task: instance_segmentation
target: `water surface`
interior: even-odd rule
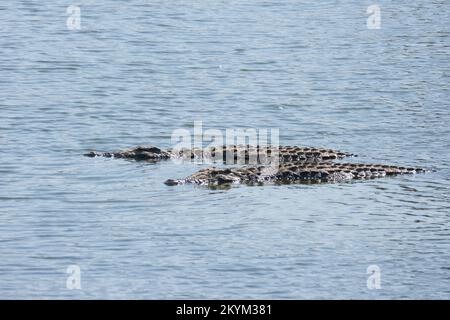
[[[418,5],[407,1],[380,1],[382,22],[380,31],[366,29],[368,1],[160,1],[132,0],[125,5],[114,1],[79,1],[82,22],[80,31],[66,29],[66,9],[70,2],[12,0],[0,5],[0,298],[133,298],[228,298],[295,299],[450,298],[450,233],[449,26],[450,2],[433,0]],[[81,156],[88,150],[115,150],[144,143],[167,147],[174,129],[192,127],[194,121],[203,121],[204,129],[247,128],[279,128],[282,144],[331,147],[358,154],[361,161],[418,166],[436,169],[433,173],[343,184],[236,187],[224,191],[191,186],[169,187],[162,184],[168,178],[182,178],[203,166],[191,164],[177,165],[171,162],[149,164]],[[80,266],[82,290],[66,289],[67,267],[74,264]],[[366,285],[368,265],[378,265],[381,270],[381,290],[369,290]]]

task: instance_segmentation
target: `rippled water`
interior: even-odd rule
[[[143,1],[77,1],[81,9],[81,30],[68,30],[66,25],[68,1],[12,1],[0,3],[0,289],[0,298],[392,298],[450,298],[450,231],[449,28],[450,2],[442,0],[414,4],[409,1],[381,1],[381,30],[368,30],[366,25],[368,1]],[[173,129],[189,128],[199,119],[205,128],[279,128],[283,144],[331,147],[359,154],[361,161],[418,166],[436,169],[433,173],[344,184],[245,187],[217,190],[191,186],[169,187],[162,183],[168,178],[181,178],[199,169],[199,165],[167,162],[152,165],[127,161],[82,157],[87,150],[115,150],[144,143],[168,147]],[[67,266],[78,265],[81,269],[81,290],[66,289]],[[381,267],[381,290],[368,290],[366,269],[370,264]]]

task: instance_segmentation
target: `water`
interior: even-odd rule
[[[0,298],[134,298],[265,298],[311,299],[450,298],[450,231],[449,28],[450,2],[442,0],[413,5],[410,1],[377,1],[381,8],[381,30],[369,30],[366,25],[368,1],[208,1],[129,1],[126,5],[104,0],[80,1],[82,30],[67,30],[67,1],[10,1],[0,4],[0,270]],[[203,121],[203,129],[248,128],[279,128],[282,144],[331,147],[359,154],[361,161],[418,166],[436,169],[433,173],[353,183],[306,186],[235,187],[224,191],[191,186],[167,187],[163,180],[183,177],[200,169],[200,165],[166,162],[153,165],[119,160],[82,157],[87,150],[116,150],[144,143],[168,147],[172,131],[179,128],[192,128],[194,121]],[[81,290],[66,289],[67,266],[78,265],[81,269]],[[366,269],[372,264],[380,267],[381,290],[368,290]]]

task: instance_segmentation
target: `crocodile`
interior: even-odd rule
[[[215,167],[203,169],[183,179],[169,179],[164,183],[170,186],[186,184],[192,184],[212,186],[230,184],[246,184],[251,185],[269,183],[281,184],[298,183],[323,183],[340,182],[352,180],[374,179],[374,178],[404,174],[411,174],[425,172],[423,168],[405,167],[385,165],[354,163],[342,163],[320,162],[313,163],[303,162],[293,162],[291,163],[281,163],[278,168],[273,168],[265,166],[254,166],[231,168],[217,168]]]
[[[90,151],[84,155],[88,157],[96,157],[121,158],[139,161],[156,162],[171,159],[191,160],[196,159],[206,159],[229,164],[243,164],[247,166],[222,168],[212,167],[203,169],[183,179],[169,179],[164,183],[170,186],[188,184],[214,186],[236,184],[262,184],[271,183],[278,184],[301,183],[327,183],[357,180],[371,179],[388,176],[421,173],[429,171],[421,168],[376,164],[331,162],[348,157],[357,157],[354,154],[331,149],[293,146],[281,146],[277,147],[265,146],[235,145],[224,145],[215,147],[199,148],[163,149],[153,146],[140,146],[115,152],[104,152]]]
[[[224,145],[222,146],[213,146],[205,148],[191,148],[169,149],[164,150],[154,146],[140,146],[115,152],[104,152],[90,151],[84,156],[93,157],[124,158],[139,161],[157,162],[162,160],[175,159],[185,159],[189,160],[206,158],[227,163],[237,163],[258,164],[270,162],[277,153],[279,162],[287,163],[297,161],[313,162],[340,159],[347,157],[357,156],[356,155],[331,149],[290,146],[285,146],[273,147],[269,146],[233,145]]]

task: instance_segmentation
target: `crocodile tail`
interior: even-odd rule
[[[340,167],[338,166],[343,166],[347,169],[359,171],[365,170],[366,171],[384,171],[388,175],[395,175],[408,174],[423,173],[429,171],[423,168],[413,167],[400,166],[392,165],[368,164],[340,164],[336,163],[335,166]]]

